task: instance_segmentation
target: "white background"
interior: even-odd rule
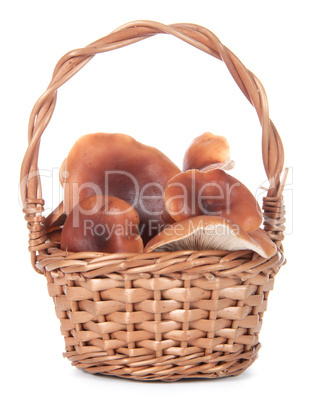
[[[308,256],[309,194],[308,183],[309,139],[309,27],[307,1],[208,1],[136,1],[59,1],[47,2],[30,0],[1,3],[1,62],[0,67],[1,101],[1,179],[3,183],[1,195],[2,228],[1,233],[1,368],[1,391],[8,402],[27,397],[33,401],[88,401],[97,400],[136,401],[205,400],[254,401],[279,399],[286,396],[301,401],[307,400],[309,369],[309,260]],[[287,261],[277,277],[274,291],[270,295],[268,307],[260,337],[262,345],[258,360],[240,377],[217,380],[184,381],[175,383],[144,383],[114,378],[89,375],[73,367],[62,356],[64,345],[52,301],[47,293],[45,279],[32,270],[27,249],[27,231],[18,197],[18,185],[20,164],[27,145],[27,125],[32,106],[48,85],[55,64],[67,51],[84,46],[105,35],[124,23],[139,19],[148,19],[165,23],[188,22],[202,25],[213,31],[263,83],[268,95],[271,117],[279,131],[286,151],[286,165],[291,169],[285,194],[287,207],[287,235],[284,243]],[[39,166],[47,177],[43,181],[43,192],[47,208],[52,207],[60,194],[52,194],[50,172],[59,166],[74,142],[80,135],[97,131],[126,133],[145,143],[158,147],[176,163],[181,164],[183,153],[193,138],[206,131],[226,136],[231,144],[231,152],[236,164],[233,174],[259,196],[259,188],[266,180],[261,157],[261,131],[255,111],[234,82],[223,63],[172,37],[160,35],[129,47],[97,56],[59,91],[55,113],[43,136]]]

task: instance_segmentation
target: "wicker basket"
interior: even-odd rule
[[[191,24],[164,25],[156,22],[136,21],[125,25],[86,47],[67,53],[56,65],[52,79],[45,93],[39,98],[32,111],[29,124],[29,144],[21,167],[21,196],[26,220],[29,231],[29,249],[34,270],[46,276],[49,294],[53,299],[65,341],[65,356],[77,367],[91,373],[97,373],[141,380],[158,380],[169,381],[194,377],[212,378],[238,375],[253,363],[260,347],[258,337],[267,303],[269,291],[273,288],[274,278],[285,261],[282,248],[285,214],[282,197],[284,182],[282,173],[284,157],[281,139],[269,116],[266,94],[260,82],[214,34],[205,28]],[[277,254],[268,260],[248,250],[235,252],[221,251],[189,251],[140,254],[66,253],[46,237],[48,220],[42,215],[44,207],[37,164],[41,135],[49,122],[55,107],[57,89],[75,74],[97,54],[122,47],[159,33],[170,34],[223,61],[243,93],[256,109],[262,128],[262,152],[264,165],[270,186],[263,201],[264,228],[278,248]]]

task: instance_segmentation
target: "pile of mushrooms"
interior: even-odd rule
[[[82,136],[73,146],[61,166],[59,175],[64,195],[63,208],[53,219],[46,218],[52,222],[48,235],[52,241],[59,242],[62,249],[73,252],[92,251],[108,253],[127,252],[140,253],[145,252],[218,249],[231,251],[240,250],[251,250],[268,259],[275,254],[277,248],[260,226],[262,222],[262,212],[255,198],[244,184],[226,172],[234,167],[234,163],[230,158],[230,149],[226,138],[206,132],[195,139],[185,152],[182,171],[165,155],[157,149],[143,144],[124,134],[95,133]]]

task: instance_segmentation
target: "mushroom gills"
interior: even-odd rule
[[[265,258],[269,258],[275,254],[277,250],[276,246],[270,239],[267,234],[263,229],[259,228],[251,233],[247,233],[236,223],[222,217],[202,216],[198,216],[173,223],[169,225],[146,245],[145,252],[169,252],[187,250],[199,251],[208,250],[222,250],[226,251],[249,250],[253,251]]]
[[[211,234],[209,230],[205,228],[202,228],[184,238],[179,239],[163,245],[153,250],[154,251],[158,252],[190,250],[200,251],[207,250],[226,250],[231,251],[244,250],[251,250],[256,252],[260,254],[261,251],[256,245],[244,240],[237,238],[233,233],[233,231],[229,231],[229,233],[219,235]],[[224,229],[227,231],[227,228]]]

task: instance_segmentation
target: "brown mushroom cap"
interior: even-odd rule
[[[45,218],[45,222],[44,223],[46,228],[48,229],[60,226],[65,222],[66,216],[64,212],[63,206],[63,202],[60,202],[60,204]]]
[[[97,133],[82,136],[71,149],[67,158],[67,166],[68,176],[64,181],[64,204],[65,210],[68,214],[76,203],[87,197],[99,193],[117,197],[126,201],[135,207],[140,217],[140,232],[145,244],[152,237],[162,230],[166,223],[164,219],[165,206],[163,197],[165,185],[169,179],[181,171],[170,159],[157,149],[143,144],[124,134],[115,134]],[[90,182],[96,186],[89,186]]]
[[[244,231],[241,227],[225,218],[212,216],[197,216],[195,217],[186,219],[169,225],[146,245],[144,252],[159,252],[187,250],[226,250],[230,251],[245,250],[252,250],[265,258],[269,258],[275,254],[277,249],[276,246],[262,229],[258,229],[253,235]]]
[[[274,255],[277,249],[277,248],[274,242],[272,241],[264,230],[260,228],[259,228],[254,231],[248,234],[255,243],[263,250],[264,250],[265,255],[261,255],[268,258],[273,255]]]
[[[78,203],[74,207],[67,217],[62,229],[61,238],[61,249],[75,252],[88,251],[112,253],[127,252],[141,253],[143,250],[143,242],[141,238],[137,233],[140,220],[136,210],[127,202],[118,198],[101,195],[97,196],[96,195],[85,198]]]
[[[201,170],[212,164],[226,161],[230,159],[230,150],[228,142],[225,137],[212,134],[212,133],[207,132],[194,139],[186,151],[184,156],[183,163],[183,172],[192,169],[196,169]]]
[[[60,244],[61,230],[62,227],[66,219],[66,216],[63,210],[63,202],[61,202],[45,219],[44,226],[45,224],[45,231],[48,238],[51,242],[58,244]]]
[[[46,231],[46,235],[47,237],[52,243],[59,244],[61,243],[61,239],[62,227],[54,227],[56,228],[52,228]]]
[[[189,217],[204,215],[221,216],[235,222],[247,232],[251,232],[257,229],[262,223],[262,212],[255,198],[249,190],[239,181],[220,169],[211,169],[206,171],[191,170],[178,174],[168,181],[165,191],[165,199],[166,207],[170,215],[177,221],[185,219]]]

